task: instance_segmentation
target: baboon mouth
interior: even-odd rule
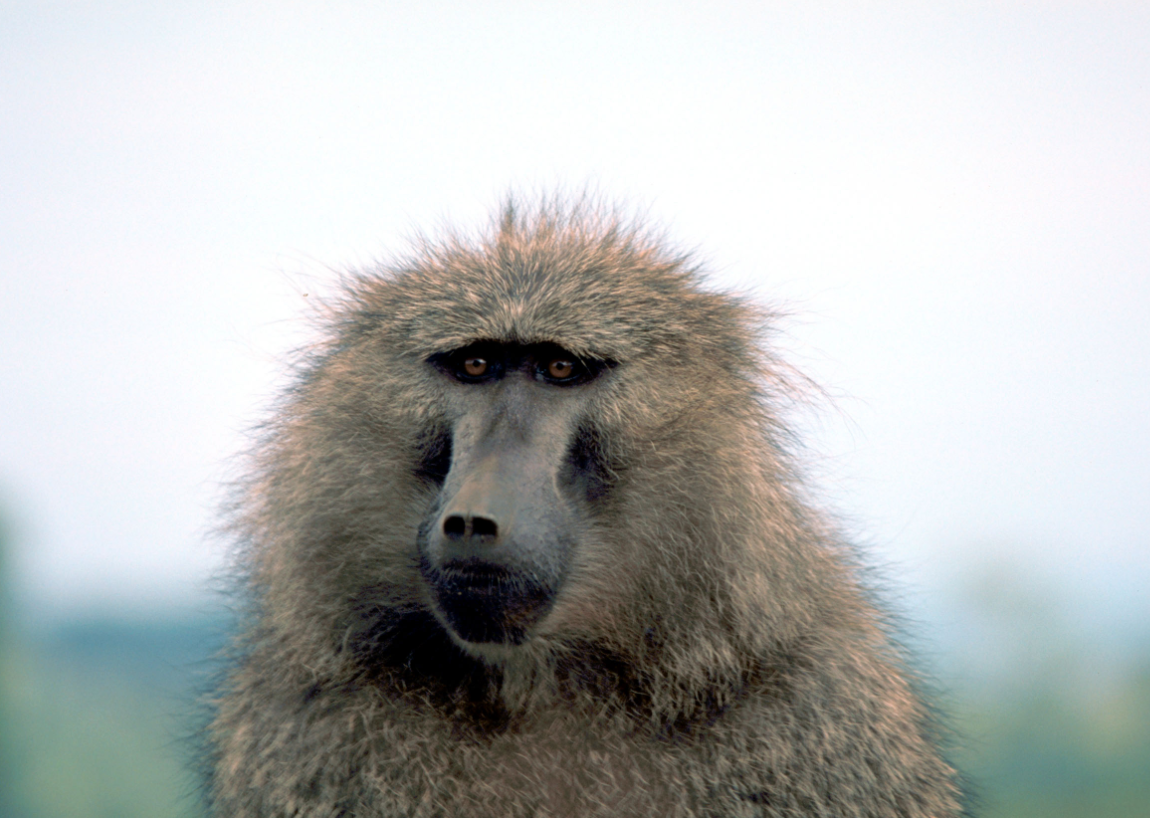
[[[479,587],[489,586],[494,587],[516,582],[516,573],[501,566],[488,563],[477,560],[455,560],[448,563],[436,572],[446,581],[461,585]]]
[[[460,563],[454,562],[438,569],[432,569],[427,577],[439,608],[449,627],[463,640],[474,643],[488,643],[521,644],[526,638],[528,629],[546,614],[550,607],[554,594],[552,589],[519,572],[486,563],[474,562]]]

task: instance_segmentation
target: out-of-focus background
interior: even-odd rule
[[[960,736],[955,758],[975,781],[985,816],[1147,816],[1150,799],[1150,4],[1132,3],[647,3],[11,2],[0,8],[0,814],[6,818],[197,816],[186,738],[227,614],[209,590],[227,547],[210,536],[232,460],[282,382],[287,351],[308,341],[308,300],[331,290],[338,273],[401,249],[413,230],[450,222],[479,226],[506,190],[593,189],[638,208],[685,246],[698,246],[716,283],[790,308],[780,344],[829,393],[821,408],[795,417],[810,442],[810,474],[876,564]]]

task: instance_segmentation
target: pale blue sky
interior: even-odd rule
[[[18,524],[16,567],[25,598],[57,609],[193,600],[223,551],[205,540],[228,459],[274,392],[284,350],[307,339],[305,293],[325,292],[339,269],[387,254],[416,226],[479,222],[505,189],[585,185],[645,210],[682,244],[699,247],[719,283],[791,305],[786,348],[835,398],[816,422],[812,469],[826,496],[897,577],[926,595],[989,559],[1073,588],[1101,614],[1133,622],[1150,614],[1150,44],[1150,5],[1135,4],[751,3],[34,3],[5,3],[0,22],[0,500]]]

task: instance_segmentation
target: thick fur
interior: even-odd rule
[[[705,289],[691,261],[612,213],[584,205],[543,204],[521,211],[509,203],[486,236],[422,241],[410,258],[353,276],[330,311],[326,339],[311,354],[260,444],[236,519],[252,608],[209,732],[214,762],[210,796],[216,816],[392,817],[635,816],[950,816],[960,813],[956,774],[940,756],[931,720],[858,577],[848,548],[806,501],[789,460],[776,405],[787,388],[782,369],[757,342],[768,316],[739,299]],[[615,363],[584,422],[580,446],[606,476],[556,604],[521,646],[482,651],[459,646],[431,614],[415,548],[445,465],[441,377],[427,359],[478,340],[549,343]]]

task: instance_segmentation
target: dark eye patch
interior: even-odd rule
[[[431,355],[427,361],[445,374],[462,383],[479,384],[498,380],[508,372],[524,369],[537,380],[553,385],[566,386],[582,384],[591,381],[614,363],[600,359],[578,356],[556,344],[548,343],[525,345],[492,341],[479,341],[457,349]]]
[[[597,509],[596,503],[606,496],[612,488],[617,478],[616,468],[612,467],[608,460],[601,437],[591,425],[581,425],[574,437],[567,455],[565,483],[577,487],[591,504],[590,508]]]
[[[429,362],[445,373],[464,383],[481,383],[499,379],[504,373],[507,366],[507,351],[505,345],[488,342],[478,342],[459,349],[430,356]]]
[[[607,362],[592,358],[582,358],[555,344],[539,344],[531,347],[528,354],[533,366],[535,377],[552,384],[565,386],[586,383],[594,379],[608,366]]]
[[[422,479],[437,485],[442,485],[450,469],[452,454],[452,439],[449,431],[442,429],[421,436],[419,442],[419,457],[415,469],[415,474]]]

